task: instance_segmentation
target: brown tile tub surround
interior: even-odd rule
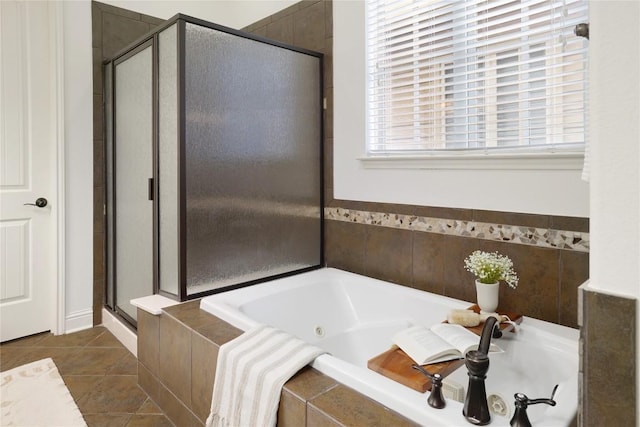
[[[500,306],[506,310],[519,312],[528,316],[572,327],[577,327],[577,288],[588,279],[588,253],[561,249],[545,248],[465,237],[389,228],[366,224],[358,224],[341,221],[325,220],[325,258],[327,266],[334,267],[407,286],[468,301],[475,301],[474,276],[463,269],[463,261],[473,250],[497,251],[508,256],[513,260],[520,279],[519,287],[514,290],[505,285],[500,288]],[[454,210],[440,211],[435,214],[449,215]],[[427,208],[418,207],[421,211]]]
[[[209,413],[219,346],[240,335],[242,331],[199,309],[199,301],[193,301],[166,308],[160,316],[154,316],[138,309],[138,380],[141,387],[177,426],[203,426]],[[305,367],[286,383],[282,391],[278,415],[278,427],[366,425],[371,426],[414,426],[411,421],[310,367]],[[158,367],[154,366],[158,359]]]
[[[580,395],[581,405],[579,417],[581,426],[632,426],[637,425],[636,401],[638,396],[636,388],[637,362],[638,358],[636,336],[637,300],[599,293],[585,288],[582,293],[583,315],[581,331],[582,351],[581,374],[582,378]]]

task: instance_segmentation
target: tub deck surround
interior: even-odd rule
[[[462,403],[449,399],[446,407],[439,411],[426,406],[426,396],[368,369],[367,361],[390,348],[393,334],[412,325],[419,324],[428,327],[445,320],[450,309],[470,307],[471,303],[429,293],[334,269],[327,268],[210,296],[201,300],[201,307],[243,330],[263,323],[283,330],[327,351],[310,365],[318,371],[422,425],[456,425],[466,423],[461,417]],[[533,406],[527,411],[533,424],[552,426],[569,425],[577,414],[578,364],[578,330],[526,317],[515,334],[510,333],[495,341],[505,352],[491,354],[491,366],[486,383],[488,396],[497,395],[508,409],[506,416],[493,416],[492,425],[507,425],[514,410],[513,396],[517,391],[533,398],[548,397],[555,384],[559,384],[555,407]],[[469,379],[464,365],[449,375],[444,381],[464,387]]]
[[[138,309],[138,362],[139,384],[177,426],[203,426],[210,409],[218,350],[221,345],[241,335],[241,330],[199,308],[200,301],[196,300],[166,308],[157,316]],[[278,415],[278,426],[341,426],[345,425],[392,426],[415,426],[416,424],[363,395],[341,384],[308,365],[295,375],[283,386]]]

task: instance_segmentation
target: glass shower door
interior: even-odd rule
[[[115,203],[114,230],[114,252],[115,300],[116,310],[122,315],[136,321],[136,308],[130,304],[129,300],[154,294],[153,259],[153,187],[150,180],[153,176],[153,64],[152,44],[148,43],[133,51],[116,62],[114,75],[115,95],[113,101],[115,105],[114,117],[115,122],[113,154],[114,158],[114,187],[113,198]]]

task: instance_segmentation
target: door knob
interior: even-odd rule
[[[48,202],[46,198],[39,198],[35,201],[35,205],[34,203],[26,203],[23,205],[37,206],[35,207],[44,208],[46,205],[47,207]]]

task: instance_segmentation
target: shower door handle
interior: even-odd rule
[[[153,178],[149,178],[148,181],[148,200],[153,201],[154,199],[154,180]]]

